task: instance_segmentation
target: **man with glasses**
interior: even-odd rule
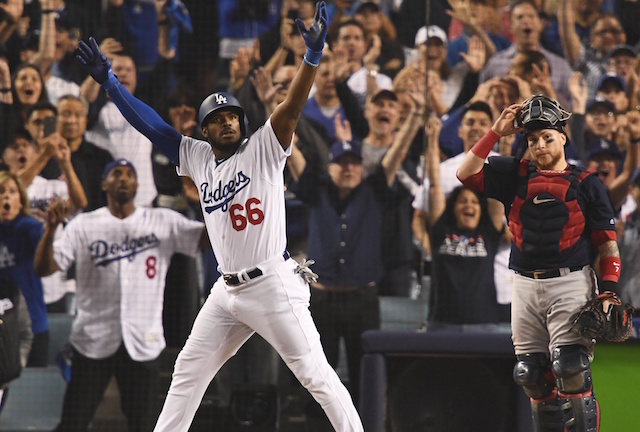
[[[575,0],[560,0],[558,6],[558,18],[560,29],[560,35],[565,57],[573,69],[581,72],[587,84],[589,98],[593,98],[596,94],[599,78],[606,72],[609,51],[617,45],[626,43],[626,35],[618,18],[613,15],[601,15],[593,24],[588,43],[583,43],[575,30],[576,12],[579,2]]]
[[[635,49],[629,45],[624,44],[620,44],[610,50],[607,57],[608,61],[607,71],[616,73],[626,81],[624,82],[629,82],[637,54]]]

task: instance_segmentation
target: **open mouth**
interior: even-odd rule
[[[390,124],[391,120],[389,116],[386,114],[381,114],[377,116],[376,119],[379,123]]]
[[[29,89],[25,89],[24,91],[25,95],[29,96],[33,96],[35,92],[33,91],[35,90]]]
[[[23,155],[18,158],[18,162],[21,164],[25,164],[27,162],[27,158]]]
[[[11,207],[9,203],[5,203],[3,206],[3,208],[5,211],[9,211],[11,208]]]

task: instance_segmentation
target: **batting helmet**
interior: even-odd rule
[[[203,126],[207,117],[220,110],[231,111],[237,113],[239,116],[240,130],[245,137],[247,133],[247,126],[248,122],[244,110],[237,99],[233,96],[227,93],[221,92],[216,92],[207,97],[201,104],[199,110],[199,121],[201,126]]]
[[[541,95],[535,95],[525,100],[522,104],[522,110],[518,118],[518,125],[524,128],[524,135],[526,136],[534,131],[542,129],[554,129],[563,132],[567,121],[571,115],[571,113],[563,109],[558,102],[548,97]]]

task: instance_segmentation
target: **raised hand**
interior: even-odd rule
[[[4,11],[10,22],[14,23],[18,21],[21,17],[23,13],[24,5],[24,0],[8,0],[5,2],[0,3],[0,10]]]
[[[486,61],[486,47],[482,39],[475,35],[474,35],[469,39],[468,46],[468,53],[460,52],[460,55],[467,64],[472,73],[479,73],[485,65]]]
[[[75,51],[75,56],[78,62],[82,64],[84,68],[93,78],[97,82],[101,85],[108,81],[109,77],[113,75],[111,64],[109,61],[101,51],[99,45],[93,37],[89,37],[89,45],[83,41],[80,41]]]
[[[342,120],[341,114],[337,113],[334,118],[335,135],[336,141],[352,141],[353,138],[350,123],[347,119]]]
[[[495,122],[491,129],[498,135],[502,137],[513,134],[517,132],[521,132],[524,128],[516,126],[516,119],[522,109],[522,104],[513,104],[503,110],[499,117]]]
[[[272,75],[268,70],[260,66],[259,68],[255,69],[253,73],[249,78],[253,86],[260,101],[268,112],[272,112],[275,107],[275,97],[278,91],[284,87],[281,83],[274,85],[272,81]]]
[[[58,198],[54,198],[50,203],[47,209],[45,217],[45,222],[49,229],[53,230],[61,223],[64,221],[69,211],[69,203],[65,200]]]
[[[307,61],[314,65],[318,63],[324,46],[327,33],[327,22],[328,22],[325,2],[322,1],[316,4],[316,10],[313,22],[307,30],[303,22],[300,18],[296,19],[295,23],[301,34],[308,49],[306,56]]]

